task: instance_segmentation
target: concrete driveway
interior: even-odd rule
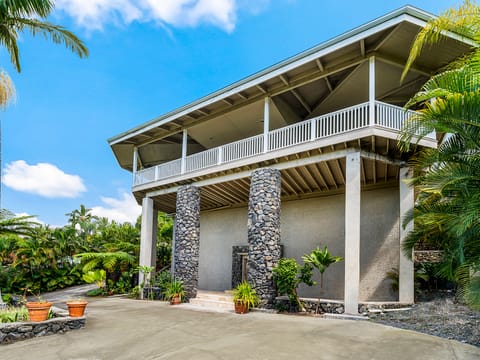
[[[64,334],[32,339],[0,347],[0,359],[5,360],[33,359],[37,360],[50,359],[226,359],[357,359],[409,359],[480,359],[480,348],[409,331],[397,329],[363,321],[336,320],[260,313],[251,313],[247,315],[238,315],[231,313],[213,313],[190,310],[181,306],[175,307],[162,302],[137,301],[119,298],[110,298],[93,301],[89,304],[86,328]]]

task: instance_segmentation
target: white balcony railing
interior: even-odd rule
[[[182,169],[182,159],[175,160],[136,172],[134,179],[134,186],[140,185],[176,176],[254,156],[269,152],[336,135],[372,126],[398,131],[402,129],[406,120],[411,116],[413,112],[404,110],[403,108],[376,101],[375,106],[375,112],[374,123],[370,124],[369,107],[368,102],[357,105],[271,131],[268,135],[268,146],[264,147],[264,138],[263,134],[241,140],[187,156],[185,160],[184,169]],[[435,139],[435,133],[427,135],[427,138]]]

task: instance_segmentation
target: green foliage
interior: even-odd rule
[[[23,306],[19,308],[15,308],[13,307],[4,309],[0,309],[0,323],[8,323],[22,321],[28,321],[28,310]]]
[[[121,251],[115,252],[108,252],[82,253],[75,255],[75,258],[78,258],[83,266],[83,271],[87,272],[97,268],[103,269],[107,271],[112,271],[119,267],[129,267],[127,266],[135,264],[136,260],[134,256],[125,252]]]
[[[180,297],[181,301],[185,295],[184,287],[182,282],[178,280],[174,280],[167,284],[165,291],[165,299],[167,300],[171,300],[176,297]]]
[[[476,278],[471,276],[468,269],[477,268],[480,264],[480,179],[480,46],[480,8],[475,2],[465,1],[462,5],[447,11],[437,18],[431,20],[419,34],[414,42],[404,74],[427,45],[441,42],[447,30],[471,41],[474,45],[471,50],[465,57],[450,64],[447,70],[432,77],[408,103],[407,107],[418,109],[417,114],[411,117],[401,135],[401,148],[409,152],[412,140],[420,141],[425,135],[434,130],[439,134],[448,134],[436,149],[425,149],[418,152],[410,163],[414,170],[414,176],[410,183],[418,191],[418,197],[414,208],[404,220],[404,226],[413,220],[415,224],[414,230],[409,234],[403,245],[406,254],[411,255],[413,248],[418,244],[425,244],[443,250],[443,260],[436,273],[446,279],[455,281],[461,295],[473,306],[480,306],[480,302],[475,302],[475,290]]]
[[[312,280],[313,267],[309,264],[305,264],[304,266],[300,266],[294,258],[282,258],[273,270],[273,281],[275,282],[278,291],[280,295],[287,295],[290,301],[298,306],[302,312],[306,310],[299,298],[297,291],[298,286],[302,283],[312,286],[314,283]]]
[[[258,305],[259,299],[255,291],[248,282],[241,282],[233,291],[233,301],[242,304],[248,308],[254,307]]]
[[[329,266],[337,262],[343,261],[343,257],[334,256],[330,253],[326,245],[322,250],[318,247],[309,254],[305,254],[302,258],[306,264],[310,264],[319,271],[320,275],[320,291],[318,300],[316,308],[316,313],[318,313],[320,305],[321,297],[323,289],[323,277],[324,273]]]
[[[343,258],[336,256],[332,256],[329,251],[326,245],[322,250],[318,247],[309,254],[305,254],[302,258],[304,262],[310,264],[318,270],[322,275],[328,267],[332,264],[343,260]]]
[[[104,296],[108,294],[103,287],[102,288],[92,289],[94,290],[90,290],[85,294],[88,296],[93,297],[100,296]]]
[[[102,269],[101,270],[89,271],[85,273],[82,277],[85,282],[90,283],[95,283],[98,287],[99,288],[103,288],[105,287],[106,275],[106,271]]]
[[[69,223],[61,228],[52,228],[34,223],[28,218],[16,218],[7,211],[0,211],[0,290],[4,293],[22,293],[27,290],[36,293],[54,290],[83,283],[83,273],[102,269],[106,271],[106,281],[109,293],[127,293],[132,285],[132,276],[138,263],[140,239],[140,228],[130,223],[121,224],[91,215],[91,210],[82,205],[68,214]],[[168,248],[170,252],[172,222],[170,217],[162,213],[159,217],[159,241],[163,247],[160,253]],[[170,254],[164,254],[158,262],[167,266],[170,261]]]
[[[157,274],[153,282],[153,286],[158,286],[163,294],[165,292],[168,285],[171,281],[172,277],[170,271],[166,270],[165,270],[158,273]]]
[[[82,41],[71,32],[64,28],[46,21],[50,15],[54,8],[54,2],[50,0],[23,0],[21,1],[2,1],[0,8],[0,27],[2,30],[0,33],[0,42],[10,55],[11,62],[17,71],[21,72],[20,58],[17,40],[20,36],[19,33],[28,32],[33,36],[40,35],[44,38],[48,39],[57,44],[62,44],[82,58],[88,56],[88,50]]]

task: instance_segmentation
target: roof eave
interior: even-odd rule
[[[266,80],[264,77],[276,72],[281,69],[286,69],[293,64],[300,66],[300,64],[295,64],[303,60],[308,63],[310,57],[321,52],[328,52],[328,49],[334,50],[337,45],[348,39],[356,37],[361,34],[369,32],[379,26],[397,19],[397,23],[408,20],[421,25],[435,17],[435,15],[411,6],[405,6],[333,38],[280,62],[260,71],[241,80],[194,101],[134,128],[108,139],[109,146],[122,142],[151,129],[167,123],[187,113],[229,96],[233,93],[237,93],[246,88],[257,85]]]

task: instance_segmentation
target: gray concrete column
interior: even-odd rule
[[[154,209],[153,199],[145,197],[142,201],[142,217],[141,228],[139,266],[149,266],[156,267],[156,261],[157,225],[157,213]],[[139,284],[145,281],[143,273],[139,272]],[[147,275],[148,279],[151,275]]]
[[[249,244],[248,263],[248,281],[254,287],[262,302],[262,306],[267,307],[272,307],[276,296],[276,290],[273,283],[272,274],[273,267],[277,264],[281,256],[280,237],[280,207],[281,185],[281,175],[279,170],[269,169],[259,169],[252,172],[251,179],[248,212],[248,240]]]
[[[406,167],[400,169],[399,178],[399,192],[400,196],[399,200],[400,208],[400,249],[399,272],[399,302],[404,303],[414,303],[414,266],[413,261],[406,256],[402,250],[402,244],[408,233],[412,231],[414,225],[412,220],[404,229],[403,224],[403,219],[407,212],[414,207],[414,188],[408,185],[405,180],[411,177],[411,169]]]
[[[195,297],[197,292],[198,286],[199,246],[200,248],[200,189],[194,186],[189,185],[180,187],[177,193],[175,231],[174,268],[175,279],[183,281],[187,299]]]
[[[361,185],[360,181],[361,173],[361,160],[359,151],[346,156],[346,176],[345,199],[345,268],[344,297],[345,313],[350,314],[358,314],[360,270],[360,225]]]

